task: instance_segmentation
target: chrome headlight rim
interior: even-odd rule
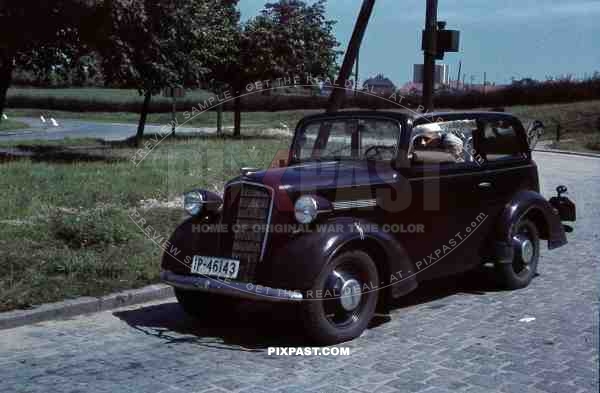
[[[191,216],[197,216],[201,214],[204,206],[205,198],[202,192],[198,190],[195,190],[184,193],[184,210]]]
[[[299,197],[296,201],[294,205],[294,215],[296,220],[301,224],[309,224],[315,221],[318,215],[318,203],[315,197],[308,195],[304,195]]]

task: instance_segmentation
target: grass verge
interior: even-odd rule
[[[219,191],[226,180],[237,175],[241,166],[267,167],[277,150],[288,146],[289,138],[247,138],[239,140],[210,137],[165,140],[136,168],[129,160],[137,150],[123,145],[104,144],[87,140],[19,144],[23,150],[45,153],[35,159],[14,159],[2,163],[0,220],[0,312],[80,296],[97,296],[118,290],[134,288],[158,281],[161,250],[145,236],[127,216],[132,209],[147,206],[143,213],[148,224],[166,238],[184,217],[182,209],[156,204],[148,209],[147,201],[175,201],[186,190],[197,186]],[[104,161],[86,161],[77,156],[72,160],[54,160],[53,149],[106,157]]]
[[[9,131],[21,129],[28,128],[28,125],[22,122],[11,120],[1,120],[0,123],[0,132],[5,131]]]
[[[554,149],[572,151],[591,153],[600,153],[600,134],[569,134],[567,138],[562,140],[558,142],[554,141],[549,146],[549,148]]]

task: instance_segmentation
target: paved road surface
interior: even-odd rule
[[[438,282],[423,287],[408,297],[386,318],[380,318],[362,337],[347,344],[352,353],[347,357],[280,357],[267,355],[266,346],[302,346],[297,324],[290,323],[290,313],[264,306],[242,305],[232,321],[194,320],[185,316],[173,299],[64,321],[48,322],[0,332],[0,391],[5,392],[318,392],[508,392],[598,392],[598,265],[600,222],[600,159],[537,153],[545,195],[553,194],[555,184],[564,183],[570,187],[571,195],[577,202],[579,219],[569,245],[553,252],[544,251],[540,262],[539,275],[528,288],[515,292],[494,291],[484,276]],[[526,317],[536,318],[530,322],[519,322]]]
[[[11,131],[6,131],[0,132],[0,141],[17,140],[58,140],[68,138],[93,138],[102,139],[106,141],[114,141],[123,140],[136,134],[137,124],[100,122],[73,120],[60,120],[59,127],[51,127],[48,122],[45,126],[39,119],[31,118],[15,118],[16,120],[24,122],[31,126],[30,128]],[[197,128],[191,127],[178,127],[175,133],[182,134],[190,134],[199,133],[208,134],[216,132],[216,128],[204,127]],[[165,125],[146,125],[145,130],[145,134],[159,133]]]

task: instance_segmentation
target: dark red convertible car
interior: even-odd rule
[[[413,291],[422,281],[472,270],[484,263],[493,264],[499,284],[511,290],[527,286],[535,275],[543,240],[550,250],[567,244],[565,232],[572,229],[562,221],[575,221],[575,205],[563,195],[567,188],[559,187],[559,195],[549,200],[540,195],[537,169],[530,150],[526,130],[515,116],[498,112],[430,113],[426,115],[373,111],[342,112],[306,117],[298,124],[287,161],[280,167],[261,171],[245,169],[239,177],[227,182],[223,196],[204,190],[193,190],[185,195],[185,210],[192,216],[173,233],[171,243],[181,252],[177,255],[166,253],[162,261],[162,280],[173,286],[183,308],[194,315],[226,311],[242,299],[291,303],[300,307],[307,335],[323,345],[353,339],[363,332],[378,307],[384,307],[393,299]]]

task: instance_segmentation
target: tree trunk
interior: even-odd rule
[[[2,120],[2,114],[4,111],[6,105],[7,91],[9,87],[12,78],[12,74],[14,66],[12,57],[8,56],[2,56],[0,59],[0,123]]]
[[[223,106],[222,104],[217,107],[217,135],[222,135],[222,128],[223,110]]]
[[[139,147],[141,141],[143,137],[145,125],[146,121],[152,94],[150,89],[146,90],[143,104],[137,131],[135,143],[136,147]]]
[[[234,137],[238,138],[241,137],[241,116],[242,104],[241,100],[240,93],[239,91],[236,91],[236,95],[234,99]]]

